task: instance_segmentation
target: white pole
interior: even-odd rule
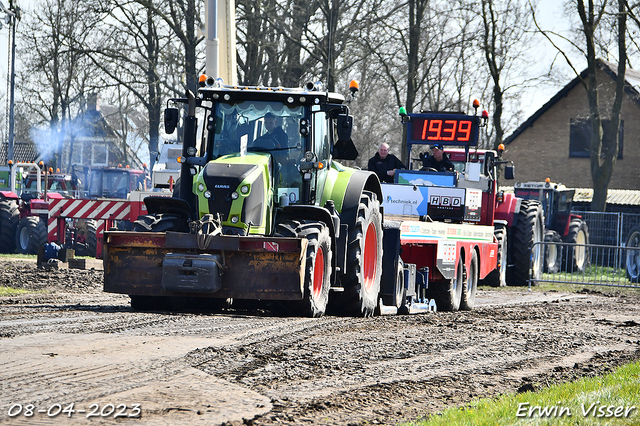
[[[205,47],[206,59],[206,74],[215,78],[221,77],[226,85],[237,85],[236,35],[235,14],[235,0],[207,0],[205,13],[206,19],[205,29],[206,33]]]
[[[215,78],[220,77],[219,68],[219,54],[218,23],[218,4],[217,0],[207,0],[205,13],[206,19],[205,25],[206,37],[205,53],[206,55],[206,74]]]

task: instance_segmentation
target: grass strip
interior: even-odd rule
[[[446,409],[443,413],[431,416],[427,421],[411,424],[419,426],[452,425],[556,425],[560,426],[571,425],[640,425],[640,363],[636,362],[619,367],[612,374],[591,378],[584,378],[574,382],[555,385],[539,392],[529,392],[501,396],[493,399],[483,399],[474,401],[463,407]]]
[[[14,296],[22,294],[30,293],[34,293],[34,290],[16,289],[11,287],[1,286],[0,287],[0,297]]]

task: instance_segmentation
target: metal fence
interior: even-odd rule
[[[572,213],[582,216],[588,227],[589,235],[589,242],[592,244],[621,246],[625,245],[631,229],[636,226],[640,226],[640,214],[634,213],[619,213],[579,211],[572,211]]]
[[[640,289],[640,247],[626,247],[620,245],[587,244],[540,242],[534,244],[533,250],[537,244],[545,257],[556,250],[560,251],[558,258],[563,260],[553,268],[549,268],[546,261],[544,271],[540,279],[529,280],[529,285],[542,282],[561,283]],[[576,258],[585,260],[576,262]]]

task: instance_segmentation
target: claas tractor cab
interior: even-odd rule
[[[210,306],[231,301],[236,305],[248,300],[263,303],[276,312],[289,315],[321,316],[328,309],[348,315],[372,316],[378,304],[382,266],[382,214],[380,210],[381,186],[375,173],[345,167],[335,160],[356,158],[357,152],[351,138],[352,120],[343,95],[324,91],[321,84],[308,84],[303,88],[228,87],[220,81],[203,75],[197,94],[168,100],[170,105],[165,111],[165,131],[171,135],[181,124],[182,146],[180,177],[174,186],[173,197],[146,197],[145,202],[149,214],[139,217],[132,232],[106,232],[105,237],[105,291],[130,294],[133,309],[145,309],[203,300]]]
[[[571,213],[573,198],[575,191],[562,184],[552,182],[548,177],[544,182],[517,182],[514,187],[515,196],[527,200],[537,200],[543,207],[546,228],[544,237],[545,245],[545,271],[553,273],[563,270],[577,272],[583,272],[589,263],[589,251],[587,246],[589,242],[588,226],[581,216]]]

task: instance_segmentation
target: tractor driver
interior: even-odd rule
[[[431,146],[432,155],[424,154],[420,155],[422,160],[423,164],[422,170],[434,169],[435,171],[442,172],[451,172],[455,171],[454,165],[451,161],[448,156],[443,150],[443,146],[440,144],[435,144]]]
[[[281,126],[277,126],[276,121],[276,117],[270,112],[263,117],[265,129],[268,131],[255,140],[253,145],[269,148],[288,148],[288,139],[287,135]]]

